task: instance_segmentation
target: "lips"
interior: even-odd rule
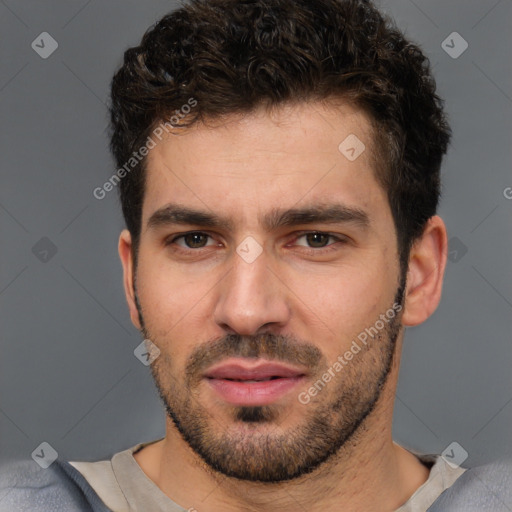
[[[279,399],[289,392],[303,380],[306,374],[304,370],[286,364],[262,360],[253,360],[233,359],[213,366],[205,373],[204,377],[209,385],[224,401],[236,405],[252,406],[269,404]]]
[[[237,380],[242,381],[253,380],[257,381],[268,380],[272,378],[289,378],[304,374],[304,371],[279,363],[267,362],[260,360],[256,363],[234,362],[225,362],[210,369],[205,375],[207,378]]]

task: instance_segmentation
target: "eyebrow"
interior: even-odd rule
[[[369,216],[364,210],[341,204],[330,204],[326,205],[314,205],[301,208],[283,209],[274,208],[261,219],[261,223],[267,231],[274,231],[281,227],[309,224],[334,224],[347,223],[354,224],[364,229],[368,228],[370,224]],[[147,223],[147,229],[155,229],[172,224],[189,225],[195,225],[207,228],[222,228],[234,231],[234,224],[232,219],[213,213],[171,203],[159,209],[152,214]]]

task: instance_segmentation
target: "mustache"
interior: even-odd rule
[[[187,381],[190,385],[196,380],[200,380],[203,373],[212,365],[224,359],[231,357],[256,358],[262,358],[306,367],[313,372],[317,372],[324,361],[324,357],[320,350],[312,344],[302,342],[291,336],[279,335],[267,333],[250,337],[236,334],[229,334],[219,339],[212,340],[195,348],[189,357],[185,369]]]

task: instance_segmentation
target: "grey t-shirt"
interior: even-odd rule
[[[140,443],[126,450],[114,454],[111,460],[106,460],[94,462],[70,462],[87,480],[107,506],[114,512],[145,512],[149,510],[153,512],[185,512],[194,510],[193,503],[186,505],[189,509],[179,505],[169,498],[143,471],[132,455],[140,449],[159,440],[155,440],[144,443]],[[425,512],[440,495],[443,491],[450,487],[465,470],[459,467],[452,467],[440,456],[433,456],[414,454],[426,465],[431,468],[428,480],[418,488],[408,501],[394,512]]]

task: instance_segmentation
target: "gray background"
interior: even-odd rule
[[[115,191],[100,202],[91,193],[115,171],[108,149],[106,104],[110,79],[126,48],[137,43],[147,27],[177,4],[171,1],[69,0],[0,0],[1,43],[0,104],[2,118],[0,212],[1,246],[0,290],[1,324],[0,387],[0,454],[26,458],[43,441],[49,442],[64,460],[96,460],[135,444],[164,435],[164,414],[148,369],[132,353],[141,340],[131,324],[123,294],[116,240],[123,225]],[[448,225],[451,249],[441,306],[424,325],[407,330],[394,421],[394,439],[410,448],[432,453],[440,453],[455,440],[470,454],[465,465],[475,465],[512,452],[511,239],[512,201],[503,194],[511,184],[511,0],[490,1],[392,0],[381,3],[413,40],[421,44],[430,57],[454,130],[453,144],[443,169],[444,184],[441,214]],[[469,48],[455,60],[440,45],[455,30],[469,43]],[[45,60],[30,45],[44,31],[58,41],[58,49]],[[459,50],[460,42],[447,42]]]

